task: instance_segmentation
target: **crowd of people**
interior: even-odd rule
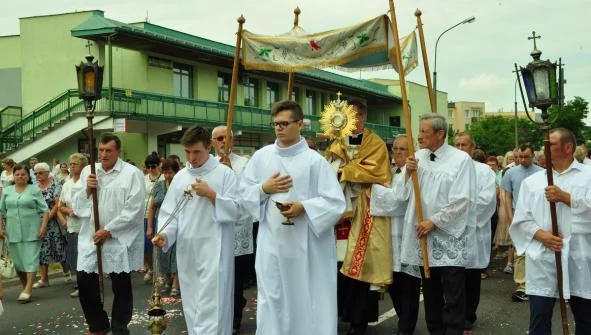
[[[437,114],[424,114],[420,119],[417,150],[405,134],[394,138],[390,153],[385,142],[365,125],[367,107],[359,101],[350,101],[358,122],[351,136],[333,140],[321,156],[310,138],[302,138],[303,112],[296,102],[282,101],[273,105],[272,116],[276,140],[247,158],[225,150],[232,147],[225,125],[210,130],[197,126],[188,129],[180,140],[186,155],[185,165],[178,156],[160,157],[154,152],[146,157],[142,170],[121,159],[121,141],[115,134],[103,133],[98,144],[98,161],[93,174],[84,154],[72,153],[67,164],[54,161],[52,167],[31,157],[28,168],[5,158],[1,177],[0,235],[6,242],[23,288],[17,302],[30,303],[34,290],[49,286],[48,267],[60,262],[67,283],[77,278],[70,296],[78,298],[91,334],[127,334],[133,308],[131,272],[142,272],[145,283],[157,282],[168,296],[181,296],[188,334],[239,335],[246,301],[242,292],[255,272],[257,289],[257,335],[336,335],[338,320],[349,323],[348,335],[365,334],[370,323],[378,320],[379,293],[388,291],[398,318],[395,334],[413,334],[418,320],[420,295],[422,289],[426,325],[431,334],[470,334],[476,326],[481,286],[492,258],[508,258],[503,272],[515,276],[514,302],[530,300],[530,334],[551,334],[552,310],[557,293],[554,251],[563,251],[566,295],[576,320],[576,334],[591,334],[591,229],[591,170],[585,145],[578,145],[571,131],[560,127],[550,132],[550,159],[526,143],[502,156],[486,156],[486,146],[479,146],[469,132],[456,133],[452,145],[447,144],[447,121]],[[110,277],[114,296],[110,318],[101,301],[98,272],[97,244],[102,252],[102,270]],[[549,201],[556,204],[561,235],[551,235]],[[94,192],[98,200],[99,229],[95,230],[92,200]],[[547,187],[546,166],[553,167],[555,185]]]

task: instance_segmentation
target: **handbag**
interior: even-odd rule
[[[13,263],[9,256],[8,252],[8,248],[7,241],[3,241],[2,245],[2,252],[0,256],[0,275],[4,278],[11,278],[16,276],[16,271]]]

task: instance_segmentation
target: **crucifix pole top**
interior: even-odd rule
[[[298,26],[299,24],[299,16],[301,13],[301,11],[299,7],[295,7],[297,8],[294,11],[295,18],[294,19],[294,26]]]
[[[87,43],[87,44],[84,46],[88,48],[88,54],[91,54],[91,47],[93,44],[89,39]]]
[[[537,48],[536,39],[541,39],[541,36],[540,35],[536,35],[536,33],[534,30],[532,33],[532,37],[528,37],[528,40],[533,40],[534,44],[534,50],[538,49]]]
[[[337,101],[341,101],[341,97],[342,93],[339,91],[336,93],[337,97]]]

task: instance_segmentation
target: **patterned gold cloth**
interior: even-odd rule
[[[355,199],[356,205],[352,216],[351,225],[345,257],[341,271],[346,276],[378,286],[384,286],[392,283],[392,258],[391,225],[388,217],[374,217],[369,214],[369,201],[372,184],[387,185],[391,179],[391,172],[386,145],[374,132],[365,127],[362,142],[355,157],[350,161],[347,153],[348,149],[343,141],[335,140],[324,154],[348,162],[341,170],[340,181],[361,185],[358,195]]]

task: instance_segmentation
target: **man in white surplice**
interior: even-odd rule
[[[401,263],[401,254],[403,235],[403,230],[405,222],[404,217],[409,201],[398,201],[393,194],[403,191],[375,184],[372,187],[370,202],[370,214],[377,216],[391,216],[393,263],[393,283],[388,287],[388,291],[397,315],[398,315],[397,334],[413,334],[415,329],[418,317],[421,279],[419,267]],[[409,154],[407,135],[399,135],[393,143],[392,152],[395,165],[392,180],[392,185],[401,185],[405,178],[405,168],[406,160]]]
[[[574,135],[568,129],[558,128],[551,131],[549,140],[552,159],[554,186],[548,187],[546,171],[539,171],[533,174],[522,182],[512,223],[509,230],[517,254],[526,254],[526,290],[530,303],[530,317],[529,334],[551,334],[551,323],[555,299],[558,295],[555,255],[555,251],[561,251],[562,259],[564,298],[568,300],[576,322],[575,334],[591,334],[591,168],[573,159],[576,142]],[[549,200],[556,204],[558,228],[561,237],[552,236]]]
[[[476,174],[476,220],[469,223],[467,227],[468,239],[477,241],[471,245],[473,248],[469,254],[470,258],[466,268],[466,314],[465,331],[471,331],[477,318],[476,312],[480,301],[481,279],[481,274],[485,272],[490,260],[491,244],[491,218],[495,211],[496,207],[496,191],[495,174],[489,166],[483,162],[476,161],[474,156],[473,161]],[[454,139],[454,146],[472,156],[477,145],[469,132],[459,132]]]
[[[110,328],[114,334],[129,334],[127,326],[131,320],[133,309],[133,299],[130,272],[139,270],[143,264],[143,221],[145,190],[143,175],[140,170],[120,159],[121,141],[116,135],[105,133],[100,138],[98,151],[99,163],[95,164],[96,176],[91,174],[89,165],[82,170],[80,177],[81,187],[73,196],[72,210],[76,216],[83,218],[78,238],[77,279],[80,302],[91,334],[107,334]],[[97,265],[96,244],[101,244],[103,273],[110,275],[114,297],[111,324],[101,302]],[[93,188],[97,189],[100,229],[95,232],[90,193]]]
[[[242,313],[247,301],[243,295],[245,280],[249,270],[249,255],[253,253],[253,222],[252,218],[248,216],[244,216],[235,224],[234,257],[235,262],[234,281],[234,305],[233,328],[233,333],[239,334],[242,318]],[[212,145],[215,149],[216,157],[219,161],[224,155],[224,149],[227,127],[225,126],[217,126],[212,131]],[[230,150],[229,159],[230,163],[229,167],[235,172],[238,180],[239,180],[242,173],[248,162],[248,158],[240,156]],[[252,269],[252,260],[250,263]],[[231,147],[234,147],[232,142]]]
[[[303,114],[300,106],[291,100],[274,104],[272,113],[277,141],[257,151],[249,161],[241,179],[240,191],[243,205],[250,215],[260,221],[255,265],[257,277],[257,335],[337,335],[336,273],[334,267],[336,260],[334,225],[345,210],[345,201],[336,174],[317,152],[309,149],[305,139],[299,135],[303,124]],[[288,219],[292,221],[293,225],[281,224]],[[277,209],[279,204],[284,204],[283,210]]]
[[[209,154],[211,147],[211,133],[201,127],[195,126],[187,130],[181,140],[187,156],[188,165],[176,174],[171,183],[160,210],[158,221],[164,225],[170,222],[152,241],[158,247],[162,247],[165,252],[176,242],[178,273],[184,312],[188,331],[190,335],[227,335],[232,334],[234,257],[233,251],[234,241],[234,224],[238,219],[240,212],[236,197],[236,177],[234,172]],[[177,206],[185,197],[189,197],[185,206],[174,213]]]
[[[466,227],[475,220],[474,205],[476,182],[475,170],[471,158],[466,153],[446,144],[447,122],[442,116],[434,114],[421,115],[418,139],[421,150],[417,151],[414,157],[408,157],[406,165],[406,182],[401,185],[394,185],[393,189],[404,189],[401,195],[409,201],[405,217],[401,263],[422,266],[422,253],[419,243],[419,238],[426,237],[428,250],[431,278],[423,280],[423,289],[426,323],[431,334],[463,334],[465,313],[465,270],[474,241],[468,239]],[[417,171],[423,207],[424,220],[418,223],[413,186],[410,177],[411,171]]]

